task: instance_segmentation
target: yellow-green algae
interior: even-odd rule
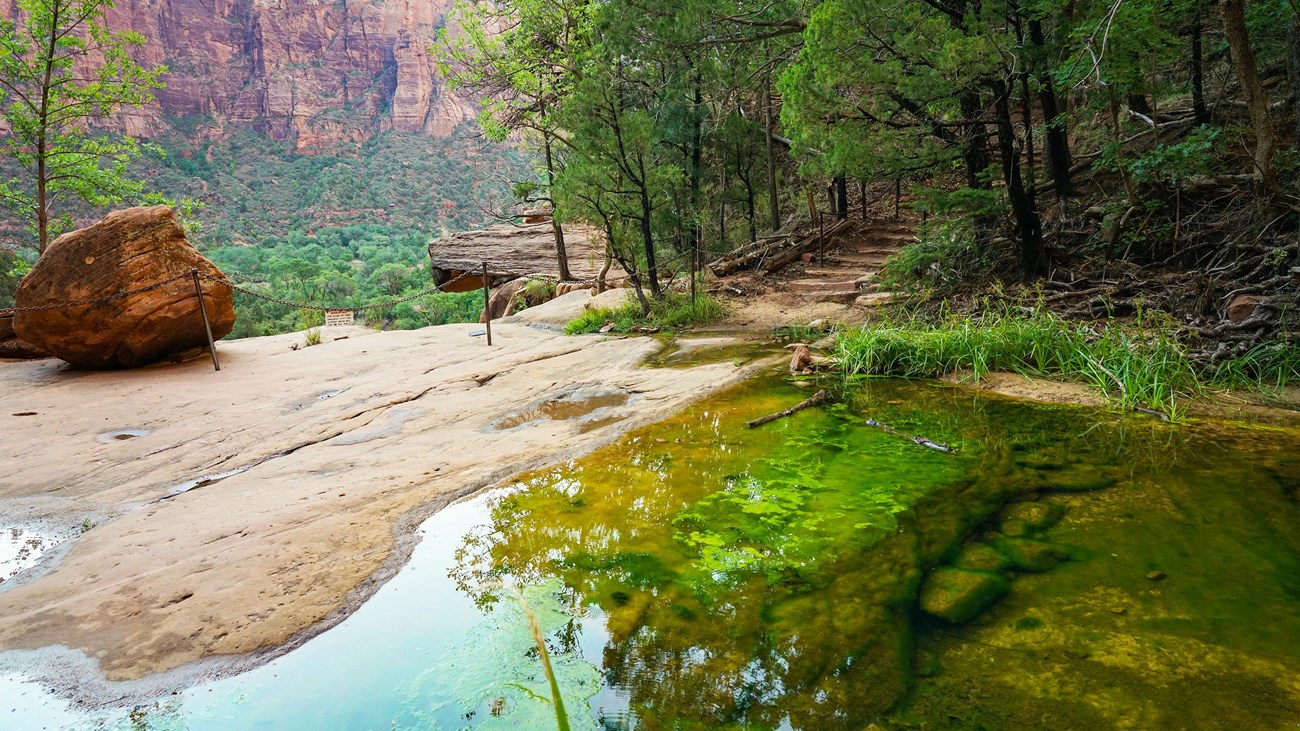
[[[1085,409],[1040,406],[977,395],[963,389],[882,381],[841,395],[841,403],[748,431],[744,421],[789,406],[807,393],[766,380],[729,392],[578,462],[527,476],[493,503],[491,527],[467,538],[458,570],[464,589],[492,602],[491,584],[504,578],[527,583],[559,578],[573,603],[593,607],[605,620],[604,681],[627,699],[626,713],[602,719],[603,728],[861,729],[872,723],[901,728],[1220,728],[1269,728],[1300,720],[1300,621],[1296,610],[1300,523],[1291,486],[1279,479],[1300,440],[1295,433],[1203,429]],[[918,592],[926,573],[956,561],[984,552],[982,564],[1014,582],[1010,596],[968,626],[949,624],[918,612]],[[957,455],[942,454],[863,424],[868,415],[900,431],[959,446]]]

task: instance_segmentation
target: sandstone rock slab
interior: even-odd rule
[[[192,277],[186,276],[193,270],[216,278],[223,274],[190,244],[172,209],[163,206],[118,210],[92,226],[59,237],[24,278],[15,295],[17,314],[13,325],[19,338],[77,366],[90,369],[132,368],[148,364],[182,351],[207,345],[207,339]],[[214,338],[222,338],[234,329],[235,317],[231,290],[203,279],[202,286]],[[94,304],[39,310],[23,310],[83,301]],[[164,285],[140,291],[163,281]]]

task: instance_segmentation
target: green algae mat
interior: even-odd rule
[[[878,380],[843,389],[827,404],[751,430],[746,421],[787,408],[811,394],[777,379],[762,377],[575,462],[526,475],[432,517],[410,565],[346,622],[265,667],[129,708],[75,713],[12,676],[0,685],[0,707],[56,719],[51,729],[556,728],[550,694],[515,588],[521,589],[542,629],[574,729],[1287,729],[1300,725],[1300,431],[1205,423],[1174,425],[1091,409],[1030,404],[933,384]]]

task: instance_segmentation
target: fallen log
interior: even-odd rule
[[[734,252],[707,265],[716,276],[722,277],[761,261],[771,252],[788,244],[788,238],[784,238],[776,242],[767,242],[757,247],[747,246],[738,252]]]
[[[815,232],[787,248],[783,249],[769,257],[763,265],[763,270],[768,273],[774,272],[798,260],[803,254],[811,251],[824,244],[829,243],[834,234],[848,223],[848,218],[838,222],[826,230],[822,236]]]
[[[940,452],[951,454],[957,452],[956,448],[946,444],[938,443],[924,437],[908,435],[873,419],[866,419],[866,425],[878,428],[887,433],[902,437],[919,445]]]
[[[802,402],[784,411],[773,414],[749,421],[746,426],[749,428],[755,428],[779,419],[788,417],[800,411],[823,402],[827,396],[826,390],[819,390],[816,394]]]

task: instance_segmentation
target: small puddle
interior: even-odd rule
[[[108,444],[133,440],[147,436],[152,432],[149,429],[124,429],[105,432],[97,435],[96,439],[99,443]]]
[[[10,580],[19,573],[35,565],[46,552],[63,542],[63,538],[37,532],[29,528],[13,526],[0,528],[0,583]]]
[[[492,427],[498,430],[507,430],[530,423],[545,420],[563,421],[584,417],[600,409],[625,405],[629,400],[629,395],[622,391],[584,395],[579,391],[561,398],[547,400],[536,406],[497,421]],[[590,430],[592,424],[602,425],[612,423],[608,420],[597,420],[583,426]]]
[[[678,338],[669,340],[661,350],[646,360],[646,366],[658,368],[685,368],[711,364],[729,362],[737,366],[745,365],[759,358],[778,352],[776,347],[758,343],[741,341],[731,337],[708,337],[704,338]]]

